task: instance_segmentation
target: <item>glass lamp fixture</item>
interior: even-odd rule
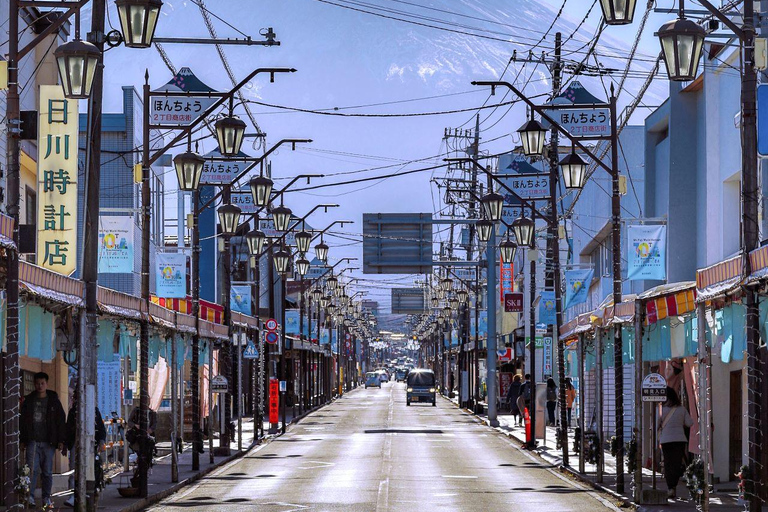
[[[275,226],[275,230],[284,232],[288,230],[292,214],[291,209],[282,205],[280,205],[272,210],[273,221]]]
[[[299,258],[295,263],[296,269],[299,275],[303,278],[307,273],[309,271],[310,263],[307,259],[303,258]]]
[[[216,135],[219,146],[219,150],[222,155],[226,157],[233,157],[239,154],[241,148],[246,127],[245,122],[241,120],[238,116],[230,115],[218,119],[215,124]]]
[[[55,50],[54,55],[57,62],[60,80],[65,97],[71,99],[85,99],[89,97],[96,68],[101,54],[97,47],[91,43],[78,38],[74,40],[61,45]]]
[[[162,6],[162,1],[158,0],[116,0],[115,4],[117,8],[121,26],[124,43],[126,47],[133,48],[147,48],[151,46],[160,10]]]
[[[535,232],[535,224],[533,219],[523,216],[521,216],[513,221],[512,226],[518,246],[531,247],[533,246],[533,240]]]
[[[251,230],[245,236],[249,251],[249,255],[255,256],[260,255],[263,249],[263,247],[266,241],[266,234],[259,230]]]
[[[273,258],[277,272],[281,274],[287,274],[290,267],[291,257],[290,253],[283,248],[282,248],[276,253],[275,253]]]
[[[564,185],[567,190],[581,190],[585,184],[587,171],[587,163],[572,148],[572,152],[564,157],[559,163],[562,172]]]
[[[295,235],[296,244],[298,251],[302,254],[306,254],[309,249],[312,237],[310,233],[302,230]]]
[[[174,157],[173,162],[176,172],[180,191],[194,191],[198,189],[205,161],[201,155],[190,151],[179,154]]]
[[[517,248],[517,244],[508,237],[500,243],[499,248],[501,256],[503,261],[507,263],[512,262],[514,259]]]
[[[235,205],[229,204],[225,204],[218,209],[219,222],[221,226],[222,232],[225,236],[233,236],[238,226],[241,213],[241,209]]]
[[[538,121],[531,119],[516,131],[520,134],[522,147],[524,155],[529,157],[541,155],[543,153],[545,144],[545,139],[547,131]]]
[[[262,176],[258,176],[251,179],[249,183],[254,204],[257,207],[266,207],[269,203],[273,187],[273,181],[269,178]]]
[[[705,36],[705,29],[693,21],[685,18],[681,9],[679,18],[664,24],[657,32],[662,48],[662,52],[670,81],[690,81],[696,78],[698,65]]]
[[[631,24],[633,20],[636,4],[636,0],[600,0],[600,3],[606,25],[622,25]]]
[[[498,222],[502,217],[504,198],[502,195],[495,192],[491,192],[480,199],[486,213],[486,217],[493,222]]]
[[[491,237],[492,230],[494,229],[494,224],[489,220],[482,219],[478,221],[475,225],[479,241],[485,243],[489,241]]]

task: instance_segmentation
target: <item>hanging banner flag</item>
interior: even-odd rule
[[[156,253],[155,259],[156,291],[157,296],[161,298],[186,298],[187,294],[186,285],[186,255],[179,253]]]
[[[299,310],[293,309],[287,309],[285,312],[285,330],[286,334],[299,335]]]
[[[134,222],[131,216],[99,216],[99,246],[98,273],[132,273],[134,269]]]
[[[41,85],[39,89],[37,196],[37,261],[40,266],[68,276],[76,270],[77,263],[78,187],[78,134],[79,126],[78,101],[65,99],[61,85]]]
[[[555,291],[542,291],[538,309],[539,311],[539,323],[550,325],[554,325],[556,322]]]
[[[232,310],[248,315],[251,315],[251,289],[250,285],[232,285],[230,289],[230,305]]]
[[[512,262],[505,262],[502,257],[500,260],[499,272],[500,284],[499,288],[500,292],[500,300],[503,302],[505,294],[514,292],[514,267]]]
[[[565,310],[572,306],[583,303],[587,301],[589,287],[594,275],[594,269],[573,269],[565,271],[566,291],[563,308]]]
[[[667,276],[666,267],[666,255],[667,225],[628,225],[627,229],[628,247],[628,259],[627,280],[666,280]]]
[[[338,351],[338,338],[336,329],[332,329],[329,336],[329,329],[322,329],[321,332],[320,345],[328,345],[328,339],[330,338],[331,353],[336,354]]]

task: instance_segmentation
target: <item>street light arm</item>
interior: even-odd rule
[[[58,8],[65,7],[69,7],[69,9],[61,15],[25,46],[16,52],[16,62],[18,63],[25,56],[36,47],[39,43],[50,35],[57,31],[68,21],[71,16],[80,10],[89,0],[80,0],[76,2],[56,2]],[[24,2],[19,2],[18,7],[25,7]],[[37,3],[33,3],[32,7],[40,7]],[[18,13],[13,13],[10,15],[18,16]]]
[[[545,112],[545,109],[535,104],[511,83],[504,81],[472,81],[471,84],[478,86],[490,86],[493,92],[497,86],[503,86],[508,88],[533,110],[554,127],[557,131],[561,133],[570,140],[572,144],[580,149],[588,156],[599,166],[606,170],[611,176],[615,172],[576,138],[574,137],[564,128]]]
[[[734,32],[735,35],[742,41],[744,41],[745,37],[744,31],[726,16],[723,12],[718,9],[707,0],[697,0],[699,4],[706,8],[714,16],[725,25]]]
[[[275,239],[269,244],[265,250],[266,251],[270,250],[273,247],[284,240],[288,233],[292,231],[298,225],[306,220],[306,218],[319,208],[323,207],[327,209],[328,207],[339,206],[337,205],[326,204],[322,204],[314,207],[306,214],[293,223],[281,236]],[[316,236],[310,239],[310,241],[316,239]]]

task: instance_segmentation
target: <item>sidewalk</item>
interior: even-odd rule
[[[170,441],[162,442],[157,444],[158,452],[167,454],[155,458],[148,477],[148,498],[126,498],[119,495],[118,487],[130,487],[129,481],[133,474],[133,464],[129,473],[121,472],[112,477],[112,482],[105,487],[99,497],[98,509],[108,512],[132,512],[141,510],[200,478],[228,462],[240,457],[253,446],[253,417],[243,417],[243,429],[242,452],[238,452],[237,436],[230,445],[231,454],[227,456],[215,456],[211,463],[208,439],[204,439],[204,453],[200,454],[200,471],[192,471],[192,456],[191,443],[185,441],[182,453],[178,455],[178,482],[172,482],[172,456],[170,452]],[[53,494],[54,510],[73,510],[63,503],[73,494],[71,490]],[[263,421],[265,436],[260,443],[263,444],[280,435],[279,425],[277,435],[269,435],[269,421]],[[309,411],[294,418],[290,407],[286,413],[286,424],[289,425],[305,416]],[[214,433],[214,454],[219,445],[218,435]],[[40,495],[39,489],[36,494],[36,500],[39,505]]]
[[[568,429],[568,441],[570,469],[563,469],[595,487],[605,491],[641,511],[654,512],[673,510],[697,510],[682,479],[677,488],[677,499],[668,501],[667,505],[635,505],[632,501],[632,475],[625,474],[625,493],[619,496],[615,491],[616,462],[610,451],[604,451],[604,472],[602,484],[597,482],[596,465],[585,463],[585,473],[578,473],[579,460],[577,454],[573,452],[574,440],[574,429]],[[710,493],[710,510],[720,512],[743,512],[744,504],[739,501],[736,482],[727,482],[715,486],[714,492]],[[556,448],[556,427],[546,427],[544,440],[539,439],[535,452],[547,463],[560,468],[562,462],[562,450]],[[522,445],[525,441],[525,426],[516,426],[514,417],[507,413],[498,415],[499,426],[495,429],[514,439]],[[643,489],[652,489],[652,471],[643,469]],[[656,472],[656,488],[666,493],[667,489],[663,474]],[[476,416],[487,424],[487,414],[481,414]],[[458,407],[457,399],[449,400]]]

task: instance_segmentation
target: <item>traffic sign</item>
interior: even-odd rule
[[[270,331],[274,331],[277,330],[279,324],[278,324],[277,320],[273,319],[268,319],[265,323],[265,328]]]
[[[514,312],[519,313],[523,311],[523,294],[520,292],[515,292],[511,293],[504,294],[504,304],[505,312]]]
[[[665,402],[667,398],[667,383],[665,378],[661,375],[657,373],[651,373],[644,378],[642,384],[642,402]]]
[[[498,360],[501,362],[507,362],[512,361],[513,357],[513,349],[511,348],[503,348],[505,349],[501,349],[497,350]]]
[[[276,344],[278,341],[279,336],[278,335],[275,331],[268,331],[265,335],[265,341],[270,344]]]
[[[257,359],[259,356],[259,352],[254,343],[249,340],[245,350],[243,353],[243,357],[246,359]]]
[[[228,381],[226,377],[222,375],[215,375],[211,380],[211,391],[214,393],[224,393],[228,392]]]

